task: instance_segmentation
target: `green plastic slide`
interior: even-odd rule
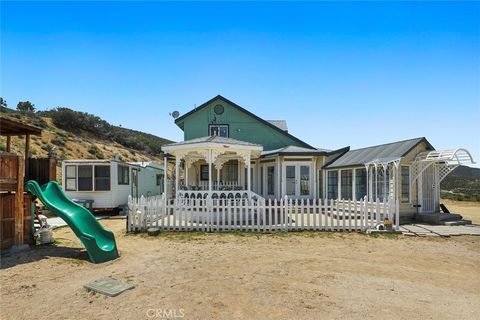
[[[64,220],[84,245],[88,253],[90,260],[94,263],[100,263],[115,259],[119,256],[114,236],[112,232],[103,228],[103,227],[97,220],[86,208],[71,201],[65,194],[57,182],[53,181],[41,186],[34,180],[27,181],[26,189],[31,193],[40,199],[41,202],[53,213]]]

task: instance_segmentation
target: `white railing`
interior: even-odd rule
[[[308,200],[294,200],[285,198],[280,200],[250,199],[246,198],[234,199],[191,198],[187,199],[166,199],[164,195],[145,198],[143,197],[135,199],[129,197],[128,203],[127,232],[137,232],[144,231],[150,227],[157,227],[163,230],[196,231],[233,231],[237,230],[266,232],[275,231],[317,230],[332,231],[364,231],[370,228],[374,228],[388,218],[398,230],[398,222],[388,203],[370,202],[366,200],[356,201],[324,200],[320,199]]]
[[[190,191],[180,190],[178,193],[178,197],[181,199],[202,199],[211,198],[215,200],[220,199],[248,199],[252,197],[260,198],[260,196],[250,191],[242,190],[220,191],[215,190],[211,191]]]
[[[212,181],[212,189],[215,190],[220,190],[225,189],[225,191],[230,190],[234,190],[243,189],[243,188],[239,183],[238,181]],[[209,189],[208,181],[199,181],[198,183],[190,184],[186,186],[182,184],[181,188],[186,191],[186,190],[193,191],[204,191]]]

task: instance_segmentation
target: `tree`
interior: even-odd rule
[[[5,108],[9,107],[7,105],[7,104],[6,100],[1,97],[0,98],[0,107]]]
[[[34,113],[35,111],[35,109],[34,104],[33,104],[29,101],[20,101],[17,105],[17,110],[23,112],[30,113]]]

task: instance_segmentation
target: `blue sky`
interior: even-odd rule
[[[334,149],[349,145],[353,148],[424,136],[438,149],[466,146],[480,162],[480,3],[425,2],[327,3],[217,3],[107,2],[11,2],[1,1],[1,94],[13,108],[18,101],[30,100],[40,109],[64,106],[98,115],[112,123],[144,131],[174,140],[182,140],[182,131],[175,126],[168,113],[176,109],[182,114],[218,94],[222,95],[266,119],[287,119],[291,133],[317,147]]]

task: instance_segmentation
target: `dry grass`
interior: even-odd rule
[[[186,319],[326,319],[337,318],[360,319],[368,318],[379,319],[391,318],[410,319],[476,319],[480,310],[480,237],[460,237],[444,238],[372,237],[355,233],[308,232],[287,234],[283,233],[261,235],[250,233],[221,234],[215,233],[162,233],[159,237],[125,234],[123,220],[103,220],[103,225],[114,231],[121,254],[119,259],[99,265],[91,264],[81,245],[69,228],[56,229],[54,236],[61,241],[55,246],[44,246],[18,256],[1,259],[1,319],[59,319],[80,318],[103,319],[148,319],[147,311],[151,309],[183,311]],[[113,298],[85,291],[83,284],[104,276],[109,276],[135,284],[135,288]]]
[[[451,200],[442,200],[442,203],[444,203],[451,213],[456,213],[461,214],[464,218],[470,220],[475,224],[480,224],[480,202],[457,201]]]

